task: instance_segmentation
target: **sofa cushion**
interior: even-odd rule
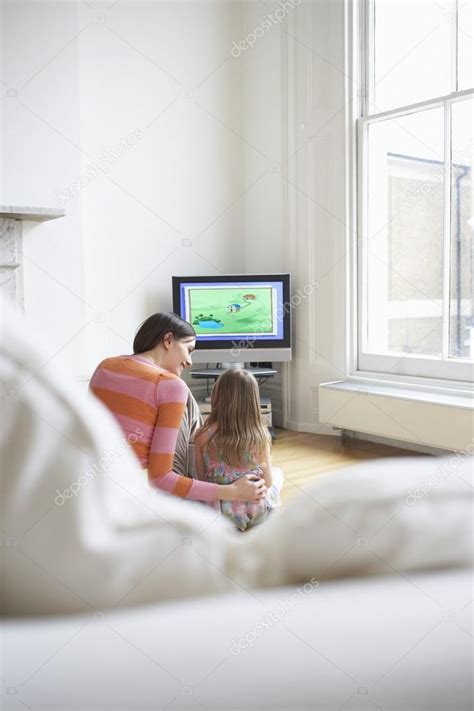
[[[473,490],[472,457],[457,454],[448,457],[418,456],[373,460],[320,476],[317,480],[303,487],[301,492],[274,520],[269,520],[261,530],[250,531],[241,543],[247,553],[235,560],[238,566],[245,566],[247,575],[257,584],[272,585],[303,581],[312,575],[319,580],[351,575],[388,574],[403,571],[471,565],[473,548]]]

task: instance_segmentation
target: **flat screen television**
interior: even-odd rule
[[[173,311],[185,320],[192,324],[197,334],[196,349],[193,354],[193,362],[223,362],[286,361],[291,360],[290,274],[265,274],[259,275],[193,276],[172,276],[173,300]]]

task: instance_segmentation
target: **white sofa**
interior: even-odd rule
[[[472,708],[472,580],[470,570],[453,569],[397,576],[329,581],[307,592],[291,587],[246,592],[74,616],[12,619],[3,624],[3,707],[5,711],[25,709],[144,711],[162,709],[315,709],[323,711],[399,710],[408,711],[467,711]]]
[[[0,437],[2,527],[0,531],[2,642],[2,708],[9,710],[141,711],[161,709],[272,709],[465,711],[472,706],[472,460],[458,455],[441,460],[416,456],[368,462],[319,478],[266,523],[241,536],[212,509],[151,491],[113,418],[95,399],[81,396],[43,355],[33,330],[6,309],[3,314],[0,347],[0,387],[4,396]]]

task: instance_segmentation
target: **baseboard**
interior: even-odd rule
[[[288,430],[297,432],[335,436],[340,436],[340,432],[330,425],[310,423],[298,422],[288,420],[283,424],[283,428]]]
[[[431,447],[426,445],[398,440],[371,434],[351,431],[343,430],[322,424],[317,425],[310,423],[301,423],[290,421],[281,426],[289,431],[303,432],[333,436],[341,436],[343,432],[345,436],[358,441],[365,441],[423,454],[427,454],[437,456],[447,456],[449,450]]]
[[[380,444],[423,454],[427,454],[437,456],[447,456],[451,450],[442,449],[412,442],[403,441],[366,433],[343,431],[348,435],[355,440],[373,442],[371,443]]]

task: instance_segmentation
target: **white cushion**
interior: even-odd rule
[[[302,581],[313,575],[319,580],[351,575],[387,574],[402,571],[472,565],[473,544],[473,484],[472,457],[453,455],[449,457],[415,456],[381,459],[363,463],[320,476],[316,481],[303,487],[302,495],[294,500],[276,517],[259,530],[250,531],[241,543],[247,555],[234,558],[235,574],[242,574],[242,565],[247,576],[259,585],[276,585]]]

